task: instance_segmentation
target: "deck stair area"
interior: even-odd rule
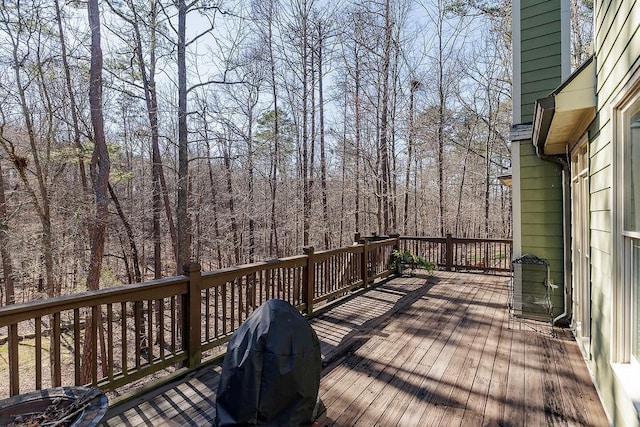
[[[319,395],[328,409],[315,425],[408,426],[426,425],[515,426],[568,425],[605,426],[609,424],[579,349],[569,329],[556,328],[555,338],[548,333],[549,323],[537,325],[536,329],[508,329],[508,277],[438,271],[429,276],[422,274],[388,280],[316,315],[311,322],[321,341],[323,358],[323,374]],[[104,424],[110,426],[178,426],[211,424],[215,418],[215,393],[221,367],[211,362],[186,376],[111,409]]]

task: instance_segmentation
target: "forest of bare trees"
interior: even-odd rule
[[[510,171],[510,1],[381,0],[332,2],[317,0],[108,0],[83,2],[52,0],[0,0],[0,248],[3,269],[0,305],[79,291],[100,283],[102,287],[176,274],[180,265],[192,258],[208,269],[301,253],[302,246],[312,245],[318,250],[351,244],[355,232],[438,236],[449,233],[462,237],[511,237],[510,191],[495,178]]]

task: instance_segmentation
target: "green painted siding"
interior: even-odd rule
[[[521,53],[522,63],[521,86],[521,123],[532,122],[535,100],[546,96],[556,88],[561,83],[560,40],[561,27],[560,22],[560,1],[538,0],[521,0]]]
[[[560,60],[560,55],[554,55],[550,56],[544,52],[544,49],[541,49],[541,53],[542,57],[535,60],[529,60],[521,63],[521,72],[524,74],[535,72],[541,69],[555,69]],[[531,56],[527,57],[531,59]]]
[[[531,139],[520,142],[521,225],[522,247],[522,254],[529,253],[548,259],[550,263],[551,278],[562,290],[563,278],[563,261],[562,186],[562,170],[560,166],[550,162],[541,160],[537,157]],[[562,295],[559,291],[553,297],[554,312],[559,315],[564,309],[564,303]],[[525,281],[523,286],[527,285]]]
[[[615,291],[621,284],[616,282],[616,270],[620,262],[614,259],[613,249],[619,237],[612,235],[615,218],[614,193],[618,190],[612,169],[616,151],[614,145],[616,104],[627,95],[632,83],[632,77],[640,68],[640,0],[605,0],[595,2],[595,29],[597,116],[590,134],[590,191],[591,230],[590,234],[591,256],[592,333],[590,366],[607,411],[615,425],[628,426],[640,426],[640,418],[622,385],[621,379],[613,368],[618,360],[611,360],[611,350],[617,336],[621,336],[614,324]]]

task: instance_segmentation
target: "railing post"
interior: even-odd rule
[[[191,368],[198,366],[201,362],[202,355],[201,338],[201,266],[196,263],[190,263],[183,266],[184,275],[189,278],[187,294],[183,295],[183,348],[187,354],[186,367]]]
[[[395,239],[394,245],[393,243],[392,251],[394,251],[400,252],[400,234],[398,233],[390,233],[388,237],[393,238]],[[393,259],[393,252],[392,253],[391,258],[389,261],[389,266],[391,266],[391,263]],[[396,271],[400,271],[397,268],[400,266],[396,266]]]
[[[390,233],[388,237],[393,238],[397,241],[395,241],[393,246],[393,250],[400,250],[400,234],[398,233]]]
[[[19,349],[18,330],[18,326],[15,322],[14,324],[9,325],[8,347],[9,355],[8,353],[9,361],[9,372],[10,376],[9,383],[10,397],[20,393],[19,366]]]
[[[303,247],[303,251],[307,258],[307,262],[303,272],[303,300],[306,305],[305,313],[309,316],[313,314],[313,303],[315,291],[315,271],[314,248],[313,246]]]
[[[446,261],[446,271],[452,271],[453,267],[453,254],[454,256],[453,247],[453,241],[452,234],[447,232],[446,237],[445,257]]]
[[[368,269],[368,251],[369,253],[368,245],[368,241],[367,237],[362,239],[363,251],[361,257],[361,277],[363,281],[363,287],[367,289],[369,280],[368,277],[369,270]]]

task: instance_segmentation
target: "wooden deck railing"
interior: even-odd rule
[[[436,266],[449,271],[481,271],[486,273],[509,272],[512,255],[512,239],[479,239],[455,238],[448,234],[443,238],[400,236],[402,250],[407,249],[413,254],[422,256]]]
[[[16,305],[0,308],[0,359],[5,358],[9,363],[0,365],[0,397],[43,388],[67,385],[95,385],[106,391],[114,390],[138,380],[178,366],[190,369],[222,353],[223,346],[240,324],[262,303],[271,298],[284,299],[307,315],[358,289],[365,288],[376,279],[392,275],[391,261],[393,249],[409,246],[414,254],[419,254],[443,267],[500,271],[511,259],[510,241],[485,240],[480,242],[464,239],[438,239],[411,237],[357,237],[354,245],[338,249],[317,252],[312,248],[306,248],[303,255],[239,266],[203,273],[197,264],[188,265],[181,276]],[[494,268],[481,267],[480,262],[485,258]],[[98,337],[87,341],[87,336]]]

